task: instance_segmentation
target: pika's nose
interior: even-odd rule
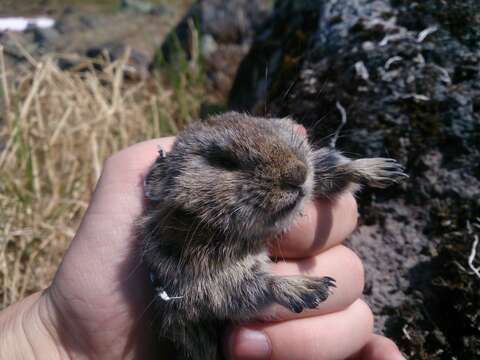
[[[296,161],[290,166],[284,175],[282,180],[285,185],[295,187],[300,187],[305,183],[307,175],[307,169],[306,165],[299,161]]]

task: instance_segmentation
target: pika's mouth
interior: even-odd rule
[[[291,214],[291,213],[304,197],[305,196],[303,190],[299,190],[298,195],[289,203],[279,210],[274,213],[272,217],[273,222],[276,222],[285,218],[289,215]]]

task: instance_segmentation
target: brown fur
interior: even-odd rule
[[[277,276],[269,272],[269,259],[266,253],[267,241],[288,228],[302,209],[305,202],[316,196],[330,198],[362,184],[383,187],[404,177],[399,165],[391,159],[363,159],[351,161],[332,148],[312,149],[305,135],[298,132],[292,120],[258,118],[236,113],[227,113],[191,125],[178,136],[171,152],[167,155],[161,153],[145,180],[145,194],[150,201],[137,227],[137,236],[143,244],[143,259],[155,277],[158,294],[155,303],[158,314],[157,324],[160,336],[170,338],[177,348],[181,358],[196,360],[213,360],[222,358],[219,343],[222,330],[227,322],[252,319],[268,306],[277,303],[297,312],[317,306],[328,297],[330,288],[335,286],[333,279],[298,276]],[[180,297],[167,301],[159,297],[163,291],[170,297]]]

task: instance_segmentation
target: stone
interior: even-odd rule
[[[200,56],[204,60],[206,68],[208,93],[213,97],[226,98],[232,84],[237,69],[240,62],[246,54],[253,40],[255,29],[267,19],[271,10],[271,1],[265,0],[233,0],[229,1],[213,0],[200,0],[194,3],[183,19],[169,35],[156,54],[152,62],[152,68],[161,67],[166,62],[174,65],[178,56],[190,59],[192,55],[192,49],[196,54],[200,49]],[[191,37],[195,31],[199,38],[199,50],[191,48],[198,42]]]

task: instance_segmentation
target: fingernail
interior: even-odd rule
[[[243,360],[260,360],[269,359],[271,354],[271,347],[270,342],[265,333],[255,330],[245,328],[241,328],[230,338],[229,351],[232,359]]]
[[[306,136],[307,132],[306,128],[302,125],[299,125],[299,124],[295,126],[295,130],[299,133]]]

